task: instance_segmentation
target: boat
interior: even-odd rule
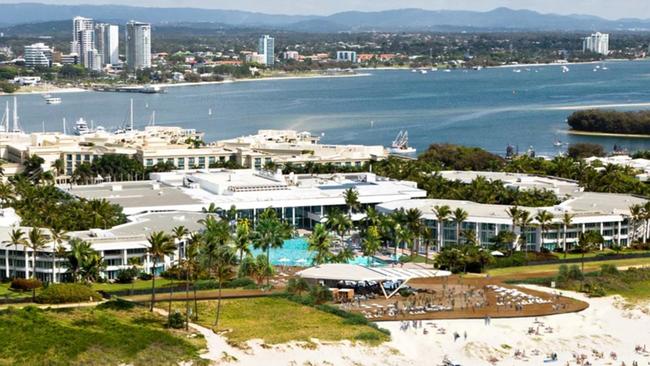
[[[412,69],[411,71],[412,73],[416,73],[418,71],[416,69]]]
[[[513,72],[516,73],[521,73],[521,69],[514,69]]]
[[[44,97],[46,104],[60,104],[62,101],[62,99],[58,97],[53,97],[49,95],[45,95]]]
[[[558,139],[557,138],[553,144],[555,147],[560,147],[564,144]]]
[[[475,66],[474,65],[473,70],[479,71],[483,69],[483,67],[481,66]]]
[[[428,73],[427,70],[420,70],[420,73],[423,74],[423,75]]]
[[[433,72],[437,72],[438,70],[438,68],[436,67],[432,67],[431,70]]]
[[[443,71],[448,73],[452,71],[449,69],[446,69]]]
[[[604,70],[608,70],[608,67],[604,66],[600,69]]]
[[[562,66],[562,72],[565,73],[569,72],[571,70],[566,66]]]
[[[75,135],[79,135],[79,136],[88,134],[92,132],[90,128],[88,127],[88,123],[82,118],[81,118],[75,122],[75,126],[73,130]]]
[[[414,154],[416,151],[416,149],[408,146],[408,132],[405,130],[400,130],[400,131],[393,142],[390,148],[388,149],[390,153],[397,154]]]

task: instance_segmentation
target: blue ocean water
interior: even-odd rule
[[[108,128],[121,126],[128,118],[129,98],[135,98],[136,127],[146,125],[155,109],[157,124],[186,126],[204,131],[208,140],[233,137],[269,128],[306,130],[323,136],[323,143],[389,144],[401,129],[408,129],[411,144],[421,151],[434,141],[482,147],[495,153],[504,153],[507,144],[517,145],[522,151],[533,145],[538,153],[553,154],[559,152],[552,142],[597,142],[610,149],[615,143],[631,149],[650,148],[650,140],[566,135],[566,117],[579,106],[613,106],[617,109],[630,110],[650,108],[650,96],[650,61],[626,61],[595,64],[570,65],[570,72],[563,73],[560,66],[520,67],[521,72],[513,72],[513,68],[502,68],[464,71],[415,73],[405,70],[370,70],[368,76],[341,78],[274,80],[169,88],[166,94],[97,93],[93,92],[61,94],[63,104],[47,106],[39,95],[18,96],[22,127],[27,130],[61,130],[62,118],[67,118],[69,131],[74,121],[81,117]],[[3,104],[7,97],[0,97]]]

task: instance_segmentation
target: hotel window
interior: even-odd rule
[[[164,163],[164,159],[162,158],[158,158],[157,161],[158,164]]]
[[[153,159],[146,159],[146,166],[149,167],[153,166]]]
[[[354,163],[356,167],[361,167],[361,162],[359,161],[357,161]]]
[[[216,157],[212,156],[210,156],[208,160],[208,164],[209,166],[215,164],[216,160]]]
[[[84,156],[84,161],[90,161],[90,155],[86,154]]]
[[[219,159],[220,163],[221,161],[222,163],[226,161],[226,158],[224,156],[220,156]]]
[[[198,167],[202,169],[205,168],[205,157],[199,157],[198,160]]]
[[[261,158],[255,158],[254,161],[254,167],[257,169],[261,168]]]
[[[72,155],[73,154],[67,154],[66,156],[66,160],[71,161],[73,160]]]
[[[78,162],[82,161],[81,160],[81,156],[80,154],[76,154],[75,156],[75,160]]]
[[[167,161],[167,163],[171,163],[172,165],[174,163],[174,159],[172,158],[168,158]]]
[[[193,168],[195,165],[195,159],[194,157],[190,157],[188,160],[189,168]]]
[[[184,169],[185,167],[185,158],[178,158],[178,160],[177,167],[181,169]]]

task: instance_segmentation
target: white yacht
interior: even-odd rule
[[[416,153],[416,149],[408,146],[408,132],[405,130],[401,130],[398,134],[395,139],[392,143],[391,147],[388,149],[390,153],[399,154],[412,154]]]
[[[75,135],[83,135],[91,133],[91,131],[89,127],[88,128],[88,123],[82,118],[81,118],[75,122],[75,126],[73,130]]]
[[[57,97],[53,97],[50,95],[45,95],[44,97],[46,104],[61,104],[62,100],[61,98]]]

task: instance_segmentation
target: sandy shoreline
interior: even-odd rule
[[[584,355],[592,365],[631,365],[634,360],[645,366],[650,360],[650,353],[636,352],[634,347],[647,345],[650,352],[650,342],[647,335],[650,324],[650,317],[645,310],[638,308],[623,308],[620,297],[611,297],[590,299],[581,294],[564,292],[564,295],[588,302],[590,307],[582,312],[534,318],[495,319],[487,326],[483,319],[422,321],[422,327],[400,330],[401,322],[380,322],[378,326],[391,330],[391,341],[376,347],[371,347],[345,342],[315,342],[318,346],[314,348],[299,342],[273,346],[262,345],[260,341],[250,341],[246,350],[234,348],[228,345],[223,337],[215,335],[210,330],[202,329],[208,343],[208,351],[203,357],[220,364],[245,365],[381,365],[440,365],[445,355],[453,362],[466,366],[495,365],[542,365],[550,353],[558,354],[558,361],[552,364],[560,366],[577,364],[574,360],[574,354]],[[555,290],[533,286],[526,286],[536,290],[550,292]],[[525,352],[525,356],[515,356],[516,350]],[[617,361],[612,360],[610,352],[617,353]],[[601,358],[594,354],[594,350],[605,355]],[[454,340],[454,331],[460,335],[459,340]],[[423,334],[426,327],[428,334]]]
[[[583,131],[567,130],[567,133],[573,135],[583,136],[606,137],[630,138],[641,139],[650,139],[650,135],[628,134],[609,133],[593,132]]]
[[[151,84],[153,85],[165,88],[174,87],[199,86],[235,83],[244,82],[267,81],[292,80],[309,79],[334,78],[342,78],[357,77],[370,76],[370,73],[358,73],[354,74],[317,75],[305,75],[269,77],[218,81],[198,82],[194,83],[190,82],[176,83]],[[0,97],[4,96],[25,95],[63,94],[68,93],[92,92],[92,90],[74,87],[75,88],[63,88],[53,87],[49,89],[33,91],[20,91],[9,94],[0,93]]]

